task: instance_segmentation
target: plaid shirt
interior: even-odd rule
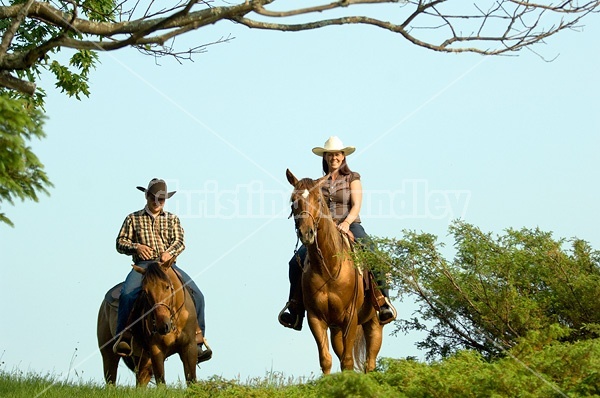
[[[137,256],[136,251],[137,244],[143,244],[148,246],[154,250],[154,256],[153,260],[158,260],[160,256],[163,252],[168,251],[173,257],[177,256],[185,249],[184,238],[184,232],[179,219],[176,215],[163,211],[158,216],[154,217],[149,214],[145,208],[128,215],[124,221],[116,240],[116,249],[120,253],[132,256],[135,263],[143,260]]]
[[[353,205],[351,198],[351,193],[350,184],[355,180],[360,180],[360,174],[356,172],[353,172],[347,175],[340,175],[333,181],[330,177],[322,184],[322,192],[325,199],[329,204],[331,214],[336,223],[343,221],[348,215]],[[353,222],[361,222],[360,218],[358,215]]]

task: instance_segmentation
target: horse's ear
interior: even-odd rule
[[[286,176],[288,181],[292,186],[296,186],[298,180],[292,173],[289,169],[286,169]]]
[[[172,258],[162,263],[160,263],[160,266],[165,269],[167,269],[171,267],[175,262],[176,261],[176,257],[170,257]]]
[[[137,272],[143,275],[146,271],[146,269],[138,266],[136,264],[132,264],[133,269]]]

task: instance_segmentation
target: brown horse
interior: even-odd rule
[[[368,372],[374,369],[377,355],[381,347],[383,326],[379,322],[376,311],[370,301],[365,299],[363,280],[353,262],[349,247],[344,241],[333,220],[321,192],[321,185],[327,176],[317,180],[307,179],[298,180],[288,169],[286,173],[287,179],[294,188],[291,198],[297,236],[307,249],[307,262],[303,265],[302,284],[303,299],[309,326],[318,346],[320,365],[324,374],[330,373],[332,362],[327,334],[329,328],[333,350],[339,359],[342,370],[354,370],[353,352],[356,357],[365,357],[364,371]]]
[[[131,327],[133,338],[133,356],[123,358],[128,368],[136,373],[136,386],[146,386],[154,375],[156,383],[165,383],[164,366],[165,359],[173,354],[178,353],[183,363],[186,382],[189,384],[196,381],[196,369],[197,349],[195,338],[197,319],[194,304],[191,296],[171,266],[175,260],[173,259],[163,264],[151,263],[146,269],[133,265],[135,270],[143,274],[142,290],[133,309]],[[104,366],[104,376],[107,383],[116,383],[117,369],[120,357],[113,352],[113,345],[116,339],[115,332],[116,328],[117,306],[114,296],[121,285],[117,285],[107,293],[101,305],[98,316],[97,335]]]

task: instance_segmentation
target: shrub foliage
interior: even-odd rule
[[[495,236],[465,222],[456,221],[448,228],[454,240],[454,259],[446,260],[440,251],[444,248],[434,235],[406,230],[402,239],[377,239],[378,253],[361,253],[362,260],[389,273],[391,286],[398,292],[397,299],[412,298],[419,305],[414,318],[397,320],[395,333],[417,330],[423,332],[426,337],[418,343],[419,347],[426,350],[428,358],[446,357],[462,349],[475,350],[488,359],[501,356],[523,338],[535,333],[541,345],[556,339],[565,342],[573,342],[598,337],[600,329],[600,253],[592,249],[588,243],[579,239],[554,239],[551,233],[536,229],[506,230],[504,234]]]

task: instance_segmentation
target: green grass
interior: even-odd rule
[[[332,375],[306,379],[294,379],[273,371],[264,377],[245,380],[230,380],[216,376],[200,381],[188,388],[182,385],[152,386],[141,390],[133,387],[108,386],[82,382],[66,383],[51,375],[26,374],[16,371],[9,373],[0,369],[0,398],[107,397],[150,397],[173,398],[182,397],[205,398],[388,398],[415,397],[419,398],[490,397],[600,397],[600,339],[572,343],[553,343],[541,349],[525,342],[513,348],[508,356],[489,363],[476,352],[464,351],[442,361],[425,363],[413,360],[384,358],[378,362],[378,371],[366,375],[353,372],[336,373]]]
[[[331,376],[301,381],[288,378],[274,373],[262,378],[257,378],[242,382],[238,380],[229,380],[215,376],[207,380],[203,380],[188,388],[184,386],[150,386],[144,389],[137,389],[133,387],[109,386],[80,383],[64,383],[57,380],[50,375],[42,376],[33,374],[21,375],[16,373],[10,374],[0,371],[0,398],[25,398],[42,397],[46,398],[65,397],[104,397],[127,398],[131,397],[166,398],[188,397],[203,398],[277,398],[348,397],[399,397],[395,390],[385,385],[379,385],[377,381],[369,376],[350,372],[335,374]]]

